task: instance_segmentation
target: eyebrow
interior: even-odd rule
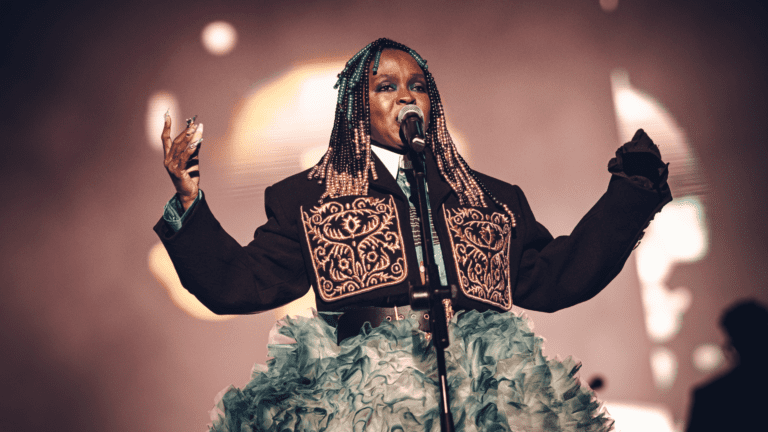
[[[391,79],[395,77],[396,76],[389,74],[378,74],[374,76],[375,80],[376,78]],[[424,74],[422,73],[415,73],[417,74],[412,74],[409,79],[409,81],[415,78],[418,79],[426,79]]]

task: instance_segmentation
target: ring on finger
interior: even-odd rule
[[[203,138],[201,138],[196,141],[189,144],[188,147],[190,149],[194,149],[198,147],[203,141]]]

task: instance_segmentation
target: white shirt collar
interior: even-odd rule
[[[383,163],[394,179],[397,179],[398,171],[401,166],[402,162],[403,156],[390,150],[377,146],[371,145],[371,149],[381,161]]]

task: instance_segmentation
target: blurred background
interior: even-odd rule
[[[768,103],[767,10],[756,1],[625,0],[448,2],[442,1],[283,1],[55,2],[35,0],[1,2],[0,124],[3,135],[0,171],[5,199],[0,211],[0,346],[2,430],[119,431],[205,431],[216,395],[230,384],[244,386],[254,363],[265,363],[267,337],[278,313],[216,318],[184,294],[152,229],[174,189],[162,165],[161,132],[163,113],[170,108],[176,134],[184,119],[197,114],[206,131],[201,155],[202,187],[221,224],[243,244],[264,221],[263,188],[317,161],[327,144],[333,120],[335,76],[350,56],[378,37],[388,37],[413,47],[427,60],[443,98],[450,129],[473,168],[522,187],[538,219],[555,235],[567,235],[605,190],[609,179],[606,167],[616,148],[642,126],[658,144],[669,166],[674,201],[658,216],[620,275],[596,299],[553,314],[527,312],[551,357],[573,355],[584,363],[580,377],[604,382],[598,393],[623,430],[680,430],[685,426],[692,388],[729,368],[729,352],[717,323],[724,308],[745,297],[768,303],[765,169]]]

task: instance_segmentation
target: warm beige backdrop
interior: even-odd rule
[[[633,86],[658,99],[685,132],[701,163],[700,174],[709,186],[704,199],[710,236],[709,252],[702,261],[673,268],[667,284],[690,288],[693,300],[677,337],[662,345],[676,354],[680,367],[673,387],[663,392],[653,387],[638,279],[633,260],[605,292],[589,302],[552,315],[531,313],[537,332],[547,338],[547,354],[574,355],[584,361],[583,378],[601,375],[608,383],[599,395],[606,400],[664,403],[679,421],[685,419],[690,387],[708,377],[692,366],[691,353],[698,344],[722,342],[716,323],[723,306],[750,295],[766,301],[766,237],[763,230],[766,196],[766,54],[765,11],[751,2],[621,1],[614,12],[605,12],[598,1],[489,2],[375,1],[323,2],[119,2],[115,4],[35,2],[19,9],[3,4],[2,108],[3,154],[0,164],[5,203],[0,211],[0,304],[3,381],[0,412],[7,430],[149,431],[204,430],[214,396],[228,384],[244,385],[254,362],[265,361],[267,336],[274,319],[270,313],[215,322],[194,319],[177,308],[149,270],[148,257],[157,240],[151,230],[172,190],[158,152],[147,142],[146,113],[149,97],[162,90],[177,97],[177,120],[197,114],[207,130],[202,159],[203,189],[223,225],[243,243],[264,220],[262,192],[267,179],[282,173],[228,165],[227,147],[238,113],[251,94],[302,64],[343,61],[374,38],[386,36],[412,46],[428,61],[446,106],[448,119],[467,141],[473,168],[523,187],[538,218],[556,235],[566,234],[607,187],[606,163],[621,140],[612,98],[611,71],[626,69]],[[214,20],[228,20],[238,32],[238,44],[227,56],[211,56],[199,41],[204,26]]]

